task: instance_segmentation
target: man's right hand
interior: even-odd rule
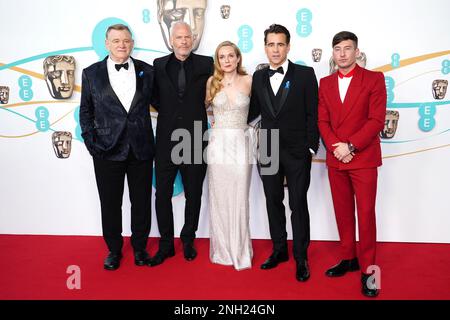
[[[353,159],[354,155],[353,153],[350,153],[341,160],[344,163],[348,163]]]

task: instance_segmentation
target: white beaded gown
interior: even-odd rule
[[[210,133],[207,151],[210,224],[210,260],[214,263],[225,265],[232,265],[238,270],[251,268],[253,253],[250,234],[249,219],[249,194],[252,166],[252,143],[247,119],[250,100],[248,96],[240,92],[236,94],[233,102],[225,91],[221,91],[213,98],[212,107],[215,123]]]

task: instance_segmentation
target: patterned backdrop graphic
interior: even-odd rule
[[[127,24],[132,31],[135,42],[134,56],[151,64],[155,58],[170,53],[168,21],[183,20],[191,25],[198,43],[197,53],[212,56],[218,43],[224,40],[234,41],[242,51],[244,65],[250,74],[265,61],[262,31],[274,22],[286,25],[291,32],[290,61],[313,67],[319,80],[334,70],[331,54],[331,38],[336,32],[347,29],[356,33],[360,39],[360,50],[364,53],[359,62],[369,69],[384,72],[388,96],[385,129],[380,133],[384,165],[380,168],[377,207],[379,240],[391,241],[450,242],[450,204],[447,194],[450,189],[450,171],[448,164],[450,153],[450,103],[448,83],[450,77],[449,2],[444,0],[412,3],[403,0],[393,3],[384,0],[361,7],[360,2],[349,0],[343,2],[352,21],[339,16],[338,5],[331,1],[237,1],[185,1],[185,6],[177,7],[176,1],[134,1],[124,10],[117,10],[119,1],[98,1],[59,2],[22,0],[15,3],[0,2],[0,11],[9,13],[0,21],[4,35],[0,57],[0,147],[2,151],[1,163],[4,177],[0,182],[2,202],[0,233],[101,234],[100,213],[91,158],[84,146],[79,123],[79,104],[82,69],[107,56],[104,40],[107,26],[117,23]],[[313,239],[337,239],[337,233],[324,161],[323,145],[314,161],[309,199]],[[252,179],[251,196],[251,225],[253,238],[269,238],[268,227],[261,183],[255,168]],[[177,235],[183,222],[184,198],[182,180],[178,174],[175,184],[173,200]],[[208,237],[207,189],[205,185],[200,225],[198,235]],[[124,197],[124,234],[128,234],[129,200]],[[158,235],[154,211],[151,235]],[[152,109],[152,123],[156,129],[157,113]]]

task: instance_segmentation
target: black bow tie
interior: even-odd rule
[[[117,71],[121,71],[119,70],[123,67],[126,70],[128,70],[129,64],[127,61],[126,63],[122,64],[115,64],[115,67]]]
[[[276,73],[284,74],[284,71],[282,66],[278,67],[276,70],[272,69],[269,68],[268,71],[269,77],[271,77]]]

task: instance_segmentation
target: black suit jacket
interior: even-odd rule
[[[317,152],[319,144],[319,133],[317,124],[318,102],[318,86],[316,77],[313,68],[295,64],[289,61],[289,66],[280,88],[278,99],[271,94],[271,90],[269,76],[266,68],[256,71],[253,76],[251,100],[248,121],[251,122],[261,114],[261,129],[279,129],[280,139],[280,149],[285,149],[294,154],[308,152],[309,154],[309,148]]]
[[[194,131],[194,121],[201,121],[202,135],[207,129],[207,116],[205,106],[206,83],[213,70],[213,58],[191,53],[193,72],[187,75],[185,92],[183,97],[179,98],[176,87],[172,82],[167,71],[167,65],[172,54],[154,60],[155,76],[154,99],[154,106],[158,113],[156,137],[157,152],[169,152],[172,146],[171,137],[173,130],[180,128],[187,129],[193,137]]]
[[[152,66],[142,61],[133,59],[136,75],[136,92],[128,112],[124,108],[109,82],[106,57],[103,61],[97,62],[82,71],[82,85],[80,109],[80,123],[85,144],[91,155],[101,159],[120,161],[126,160],[131,147],[136,158],[140,160],[152,159],[155,153],[154,141],[149,108],[151,102],[154,77],[154,70]]]

